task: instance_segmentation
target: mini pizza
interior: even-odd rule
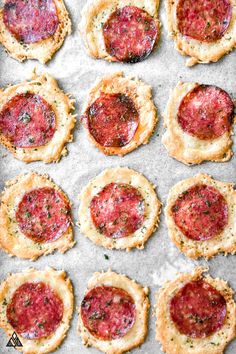
[[[71,205],[69,200],[59,187],[53,183],[47,175],[41,175],[34,172],[20,175],[6,183],[6,187],[1,196],[0,213],[0,248],[6,251],[9,255],[32,260],[36,260],[39,256],[51,253],[56,250],[62,253],[73,247],[74,243],[71,216]]]
[[[142,144],[146,144],[152,134],[158,119],[156,109],[152,100],[152,94],[150,86],[133,77],[129,77],[125,78],[122,72],[117,73],[107,76],[97,82],[90,91],[88,99],[84,106],[82,117],[82,122],[87,130],[88,136],[93,144],[106,155],[124,155],[130,152]]]
[[[188,66],[192,66],[198,63],[204,63],[215,62],[234,48],[236,44],[236,0],[166,0],[166,6],[168,27],[169,35],[174,39],[176,48],[182,55],[186,55],[190,57],[185,64]]]
[[[235,338],[236,334],[235,330],[236,322],[236,306],[233,297],[233,292],[226,282],[218,278],[214,279],[208,275],[204,276],[203,274],[206,270],[201,267],[197,267],[192,274],[185,273],[181,274],[174,280],[166,283],[157,295],[156,310],[156,315],[157,319],[156,326],[156,339],[161,342],[164,353],[171,354],[201,354],[205,353],[214,354],[223,354],[225,348],[230,341]]]
[[[153,186],[144,176],[137,172],[128,168],[122,167],[103,170],[101,174],[91,180],[83,190],[80,196],[79,221],[80,231],[93,242],[98,245],[111,249],[126,249],[127,251],[135,247],[143,249],[145,243],[155,230],[158,224],[161,204],[157,197]]]
[[[235,120],[234,103],[226,91],[216,86],[193,83],[184,83],[180,82],[173,91],[170,98],[165,111],[164,116],[166,131],[163,136],[162,141],[170,155],[180,161],[186,164],[198,164],[206,160],[210,161],[221,162],[229,160],[233,154],[231,148],[232,142],[231,135],[234,133],[232,127]]]
[[[44,161],[45,163],[56,162],[60,159],[62,155],[66,155],[67,151],[64,145],[74,138],[71,133],[76,121],[75,116],[71,113],[74,109],[74,100],[64,93],[58,86],[56,80],[47,74],[40,76],[33,72],[32,81],[26,81],[16,85],[7,87],[4,89],[0,90],[0,143],[10,150],[16,158],[25,162],[30,162],[38,160]]]
[[[86,293],[79,309],[79,313],[78,330],[84,345],[88,346],[92,346],[107,354],[121,354],[141,345],[144,341],[147,333],[148,323],[148,314],[150,306],[148,296],[148,288],[144,287],[123,275],[110,271],[107,272],[95,273],[89,281]]]
[[[158,14],[159,0],[88,0],[81,13],[82,18],[79,27],[83,39],[88,53],[91,57],[104,59],[111,61],[131,63],[135,63],[143,60],[149,56],[158,42],[160,34],[160,25],[158,19]]]
[[[8,336],[12,336],[15,331],[23,347],[15,348],[26,354],[45,354],[54,351],[62,342],[68,330],[73,311],[73,290],[71,282],[64,271],[57,271],[48,267],[43,271],[39,271],[31,268],[20,273],[10,274],[0,287],[0,305],[1,309],[0,316],[0,327],[5,331]]]
[[[5,0],[3,8],[0,11],[0,41],[6,49],[10,56],[20,61],[24,61],[26,59],[37,59],[42,63],[46,63],[62,45],[67,34],[71,34],[71,22],[67,11],[64,4],[63,0],[43,0],[39,1],[33,0]]]
[[[196,258],[201,257],[209,258],[221,252],[234,254],[236,251],[236,192],[233,187],[234,184],[217,181],[206,174],[200,173],[195,176],[179,182],[170,190],[165,211],[167,224],[170,238],[180,250],[190,258]]]

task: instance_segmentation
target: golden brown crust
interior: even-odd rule
[[[86,293],[91,289],[97,286],[101,286],[101,285],[117,287],[122,289],[129,293],[133,299],[136,307],[136,319],[133,326],[125,336],[115,340],[107,341],[100,340],[92,335],[90,333],[83,324],[80,311],[82,310],[79,307],[78,332],[82,339],[84,345],[88,346],[92,346],[107,354],[121,354],[136,347],[141,345],[144,341],[147,334],[148,326],[148,316],[150,304],[148,297],[148,293],[149,291],[147,287],[143,287],[139,284],[124,275],[118,274],[109,270],[106,272],[95,272],[90,280],[89,280]]]
[[[87,110],[93,103],[96,99],[100,97],[101,93],[120,93],[125,94],[132,99],[139,114],[139,125],[132,140],[126,145],[122,147],[104,147],[97,142],[90,133],[87,127],[87,133],[90,140],[100,151],[107,155],[118,155],[122,156],[132,151],[142,144],[147,144],[149,139],[152,134],[158,120],[155,106],[152,100],[152,96],[151,87],[134,77],[129,77],[125,78],[123,72],[118,72],[107,76],[102,79],[97,81],[92,89],[90,90],[88,99],[84,106],[82,115],[85,115]]]
[[[198,138],[184,132],[178,123],[177,117],[179,106],[183,98],[192,90],[200,84],[196,83],[187,83],[179,82],[171,94],[164,114],[164,122],[166,129],[167,129],[162,138],[162,142],[166,148],[170,156],[188,165],[191,164],[199,164],[206,160],[208,161],[221,162],[228,161],[233,155],[231,148],[232,144],[232,137],[233,132],[232,125],[230,131],[225,133],[221,136],[213,140],[201,140]]]
[[[65,147],[65,144],[73,139],[73,137],[71,133],[74,127],[76,121],[75,116],[71,113],[74,109],[74,99],[72,99],[59,88],[57,82],[52,76],[45,74],[38,76],[34,71],[32,81],[25,81],[16,85],[7,87],[4,89],[0,89],[0,111],[4,104],[17,94],[29,92],[38,94],[44,98],[51,106],[56,116],[56,130],[51,140],[46,145],[35,148],[16,148],[0,133],[0,143],[10,150],[15,157],[20,160],[28,163],[29,162],[40,160],[47,163],[60,161],[61,156],[66,155],[67,151]]]
[[[179,249],[182,252],[187,256],[195,259],[200,257],[204,257],[208,259],[217,254],[222,252],[225,254],[231,253],[233,255],[236,251],[236,192],[233,187],[233,183],[226,183],[215,180],[206,174],[200,173],[192,177],[179,182],[173,187],[171,189],[168,196],[166,208],[165,210],[166,222],[168,229],[169,235],[171,239]],[[217,189],[222,194],[226,201],[228,206],[228,223],[221,233],[217,236],[211,239],[203,241],[197,241],[187,238],[176,225],[172,217],[171,209],[179,195],[191,187],[199,183],[209,185]]]
[[[88,0],[81,12],[81,21],[79,25],[79,29],[87,51],[89,55],[95,58],[101,58],[110,61],[117,61],[117,59],[109,54],[106,50],[104,41],[103,36],[102,27],[105,22],[109,17],[117,8],[121,8],[125,6],[135,6],[140,8],[144,10],[154,18],[157,26],[160,27],[160,24],[158,20],[158,14],[159,0],[92,0]]]
[[[61,323],[54,333],[48,337],[35,340],[28,340],[17,334],[24,347],[17,347],[17,349],[25,354],[45,354],[54,351],[63,341],[69,328],[69,324],[72,317],[74,297],[73,296],[73,290],[71,282],[66,276],[65,271],[57,271],[48,267],[43,271],[39,271],[32,268],[27,269],[20,273],[10,274],[0,287],[0,305],[1,309],[0,316],[0,327],[5,331],[8,336],[11,336],[14,330],[12,326],[8,323],[6,315],[6,309],[7,305],[11,299],[13,294],[17,288],[26,282],[33,282],[41,281],[48,285],[56,292],[63,302],[64,306],[64,311]]]
[[[18,205],[24,194],[35,188],[48,187],[54,188],[60,192],[68,203],[70,204],[69,200],[62,190],[55,184],[52,181],[47,175],[43,175],[33,172],[28,172],[30,173],[20,175],[11,180],[6,183],[6,187],[1,196],[0,213],[0,247],[11,256],[32,260],[36,260],[40,256],[49,254],[57,250],[62,253],[73,247],[75,243],[73,239],[73,232],[71,224],[64,234],[60,238],[53,242],[45,243],[38,243],[27,237],[22,233],[17,223],[15,214]]]
[[[9,31],[5,25],[3,19],[3,9],[0,10],[0,42],[6,49],[10,56],[22,62],[26,59],[37,59],[43,64],[50,60],[54,54],[62,45],[67,34],[70,35],[71,33],[71,21],[68,13],[64,4],[63,0],[54,0],[57,10],[59,22],[59,26],[53,36],[41,41],[35,43],[27,44],[22,43],[17,40]]]
[[[201,279],[203,276],[203,272],[208,271],[201,267],[197,267],[192,274],[184,273],[180,274],[175,280],[167,282],[158,293],[156,299],[156,309],[155,311],[157,320],[156,323],[156,339],[161,342],[164,353],[171,354],[201,354],[205,353],[214,354],[223,354],[224,349],[231,340],[235,338],[236,334],[235,330],[236,322],[236,306],[233,297],[233,291],[227,284],[225,281],[218,278],[213,279],[208,275],[204,277],[205,281],[217,289],[226,300],[227,314],[225,322],[222,328],[210,336],[205,338],[197,339],[191,338],[184,335],[179,332],[170,317],[169,308],[169,303],[171,299],[180,288],[190,281]]]
[[[126,249],[127,251],[134,247],[143,249],[146,242],[155,230],[158,224],[161,210],[161,204],[157,197],[152,184],[141,174],[131,169],[123,167],[105,169],[102,173],[90,181],[86,187],[85,186],[80,195],[79,220],[80,231],[93,242],[98,245],[110,249]],[[91,218],[90,211],[90,205],[92,198],[96,195],[109,183],[126,183],[136,188],[141,194],[145,202],[145,219],[142,227],[133,233],[133,234],[126,237],[115,239],[105,236],[96,229]]]
[[[179,0],[167,0],[165,1],[167,16],[167,22],[169,35],[175,42],[175,47],[182,55],[191,57],[186,61],[186,66],[192,66],[198,63],[205,63],[216,62],[223,56],[235,48],[236,44],[236,0],[230,0],[232,7],[232,15],[229,27],[224,35],[221,39],[217,41],[212,43],[202,42],[183,35],[178,31],[177,23],[176,12],[177,5]]]

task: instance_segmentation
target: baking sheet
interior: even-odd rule
[[[167,38],[166,20],[163,0],[160,9],[160,18],[163,26],[161,40],[157,49],[147,60],[136,64],[120,64],[91,59],[85,53],[77,27],[80,17],[80,11],[86,0],[66,0],[66,5],[71,15],[73,26],[73,34],[67,38],[64,45],[47,65],[41,65],[36,61],[27,61],[22,64],[11,58],[0,47],[0,86],[17,83],[29,77],[34,67],[40,72],[47,71],[55,77],[64,91],[69,92],[76,98],[76,113],[80,116],[81,107],[89,89],[96,79],[106,74],[121,70],[127,75],[136,75],[153,87],[153,97],[158,110],[159,123],[149,144],[140,148],[124,157],[106,157],[88,142],[83,127],[78,123],[75,130],[73,142],[68,145],[69,154],[58,163],[45,165],[41,162],[26,164],[15,159],[4,148],[0,147],[0,189],[2,189],[5,181],[19,174],[32,170],[42,173],[47,173],[62,187],[73,203],[73,216],[76,223],[79,202],[77,197],[84,185],[92,178],[106,168],[120,166],[128,166],[142,173],[157,186],[157,193],[164,206],[169,189],[176,183],[199,172],[205,172],[220,180],[232,182],[236,182],[235,168],[236,164],[236,156],[226,163],[205,163],[199,166],[188,167],[170,158],[160,141],[164,130],[161,114],[165,107],[170,91],[178,81],[196,81],[208,84],[215,84],[226,90],[236,99],[236,50],[215,64],[199,65],[189,69],[184,66],[185,59],[174,50],[173,42]],[[0,250],[0,274],[2,281],[9,272],[16,272],[32,266],[40,270],[47,266],[66,270],[74,285],[76,307],[80,303],[88,280],[94,271],[106,270],[110,267],[116,271],[125,274],[151,289],[150,297],[152,306],[150,313],[148,336],[144,344],[132,352],[141,354],[161,353],[160,344],[155,341],[155,319],[152,315],[154,304],[154,295],[163,282],[175,277],[176,272],[190,271],[199,264],[209,265],[211,275],[227,279],[236,291],[236,256],[230,256],[226,258],[221,255],[214,258],[210,262],[189,260],[179,252],[169,239],[162,211],[160,226],[147,243],[144,250],[122,251],[110,251],[95,245],[81,234],[76,226],[74,230],[77,243],[74,248],[62,255],[58,253],[40,258],[34,262],[12,258]],[[99,353],[95,349],[83,347],[80,339],[77,335],[77,314],[75,310],[68,335],[57,353],[63,354],[67,352],[84,354],[89,353]],[[14,352],[14,348],[6,348],[8,339],[1,329],[0,342],[0,350],[1,354]],[[236,353],[236,340],[227,347],[226,354]],[[109,259],[105,259],[104,254],[108,255]]]

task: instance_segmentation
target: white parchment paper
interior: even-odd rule
[[[156,190],[164,208],[168,192],[171,186],[183,179],[192,176],[198,172],[205,172],[220,180],[232,182],[236,182],[235,168],[236,164],[236,156],[226,163],[205,163],[199,166],[188,167],[170,158],[160,141],[164,130],[161,113],[165,107],[170,91],[179,80],[218,85],[236,97],[236,50],[215,64],[201,65],[190,68],[184,67],[185,59],[175,51],[172,41],[167,38],[165,10],[163,0],[160,9],[160,17],[162,24],[162,35],[158,48],[147,60],[136,64],[120,64],[91,59],[86,54],[77,28],[80,17],[80,11],[86,0],[65,0],[73,22],[73,34],[67,38],[63,46],[49,63],[44,66],[33,60],[20,63],[8,56],[0,46],[0,86],[15,84],[29,77],[34,67],[40,72],[47,71],[57,78],[62,89],[66,92],[70,92],[76,99],[76,110],[79,115],[88,90],[97,78],[109,73],[122,70],[126,74],[136,75],[153,87],[153,97],[158,110],[159,122],[150,143],[123,157],[106,157],[87,141],[85,131],[78,121],[74,135],[74,141],[68,145],[69,154],[57,164],[46,165],[41,162],[26,164],[15,159],[4,148],[0,147],[0,189],[4,187],[4,182],[20,173],[34,170],[40,173],[48,173],[65,191],[73,203],[73,218],[77,222],[78,195],[85,184],[105,168],[119,166],[128,166],[142,173],[157,186]],[[132,352],[141,354],[161,353],[160,345],[155,339],[155,318],[151,317],[154,306],[154,296],[159,287],[167,280],[174,278],[176,272],[190,271],[198,264],[208,264],[204,261],[193,261],[188,259],[178,251],[174,245],[170,242],[162,213],[159,228],[147,243],[144,250],[134,250],[128,253],[124,251],[110,251],[94,245],[80,233],[75,226],[75,238],[77,242],[74,248],[63,255],[58,253],[40,258],[34,263],[10,257],[0,250],[0,275],[2,281],[9,272],[16,272],[31,266],[41,270],[46,266],[51,266],[57,269],[65,269],[73,282],[75,295],[75,305],[78,306],[83,296],[87,282],[94,271],[106,270],[110,267],[116,271],[125,274],[150,288],[151,309],[149,323],[149,333],[144,345]],[[220,255],[208,262],[211,274],[228,280],[231,286],[236,290],[236,256],[226,257]],[[77,322],[77,314],[75,310],[68,335],[57,353],[64,354],[69,352],[74,354],[99,353],[95,349],[83,347],[76,330]],[[14,348],[6,348],[8,339],[1,329],[0,340],[0,353],[14,353]],[[236,341],[228,346],[226,353],[236,354]],[[104,254],[108,255],[109,259],[105,259]]]

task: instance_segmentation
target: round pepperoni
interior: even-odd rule
[[[170,313],[173,321],[181,334],[183,334],[193,338],[204,338],[216,332],[223,326],[225,319],[227,310],[226,309],[226,302],[223,296],[219,292],[219,291],[203,280],[198,280],[189,282],[178,291],[171,300],[170,305]]]
[[[226,200],[218,190],[211,186],[205,185],[196,185],[183,192],[177,199],[172,207],[172,215],[175,223],[184,235],[190,239],[197,241],[201,241],[210,239],[218,235],[222,232],[228,221],[228,208]]]
[[[234,104],[229,95],[223,90],[217,87],[208,85],[198,85],[183,98],[180,104],[177,117],[178,122],[183,130],[187,133],[200,139],[204,140],[217,138],[221,136],[226,132],[230,130],[231,123],[234,113]]]
[[[101,145],[105,147],[122,147],[128,144],[133,138],[139,123],[139,115],[131,98],[121,93],[109,94],[102,93],[100,97],[90,106],[85,117],[88,128],[94,139]]]
[[[18,334],[27,339],[37,339],[47,337],[56,331],[62,320],[64,307],[62,301],[59,297],[49,286],[42,282],[31,283],[27,282],[22,285],[15,291],[11,300],[7,307],[7,319],[10,324]]]
[[[222,38],[227,30],[231,21],[232,11],[230,0],[179,0],[177,7],[177,15],[178,29],[182,34],[190,37],[199,41],[208,42],[213,42],[218,40]]]
[[[56,116],[50,105],[39,95],[31,93],[26,93],[24,94],[19,94],[10,99],[3,107],[0,112],[0,131],[6,138],[9,141],[16,147],[21,148],[31,148],[46,145],[52,138],[55,132],[56,124]]]
[[[53,188],[46,187],[36,189],[24,194],[24,195],[18,206],[16,213],[16,219],[20,229],[24,235],[32,239],[36,242],[51,242],[56,240],[63,235],[68,228],[71,222],[70,213],[70,207],[68,202],[67,202],[62,194]]]
[[[91,201],[90,208],[91,217],[94,224],[98,231],[107,237],[118,238],[126,237],[132,234],[142,226],[145,218],[145,202],[139,191],[135,188],[127,184],[115,183],[110,183],[103,188]]]
[[[48,38],[52,36],[56,31],[58,27],[59,23],[56,6],[55,5],[54,0],[6,0],[3,11],[3,17],[4,23],[7,28],[11,33],[17,40],[26,44],[34,43]]]
[[[125,290],[110,286],[99,286],[90,290],[82,301],[81,308],[81,315],[84,326],[86,327],[91,334],[101,340],[111,340],[121,338],[127,334],[134,324],[136,317],[136,308],[132,298]]]
[[[146,11],[134,6],[125,6],[124,8],[118,9],[110,15],[103,27],[103,34],[106,50],[111,56],[116,58],[118,61],[125,62],[135,63],[143,60],[151,53],[158,38],[159,32],[158,26],[156,22]]]

